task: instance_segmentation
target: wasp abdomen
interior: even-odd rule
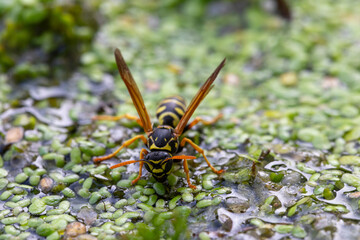
[[[184,114],[186,108],[185,101],[182,97],[178,96],[173,96],[164,99],[161,101],[157,109],[156,114],[157,117],[160,125],[166,125],[175,128]]]

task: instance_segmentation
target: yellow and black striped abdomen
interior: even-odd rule
[[[178,96],[174,96],[163,99],[162,101],[161,101],[157,109],[156,114],[157,117],[160,125],[166,125],[170,126],[174,128],[176,127],[181,118],[184,114],[186,108],[185,101],[182,97]]]

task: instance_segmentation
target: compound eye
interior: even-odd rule
[[[170,160],[165,162],[165,166],[163,168],[165,173],[167,173],[167,174],[171,171],[173,163],[173,160]]]
[[[144,165],[147,171],[151,173],[152,172],[150,168],[148,163],[145,163]]]

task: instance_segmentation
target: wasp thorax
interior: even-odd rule
[[[172,157],[170,153],[163,151],[154,151],[146,155],[145,160],[145,168],[153,175],[156,180],[160,182],[164,182],[167,178],[167,175],[171,172],[173,161],[172,159],[167,160],[167,159]]]
[[[174,133],[174,129],[168,126],[160,126],[156,128],[155,128],[152,133],[149,137],[148,142],[148,146],[150,150],[156,150],[167,151],[173,154],[177,153],[178,147],[178,140]]]

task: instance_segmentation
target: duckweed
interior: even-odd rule
[[[46,207],[46,203],[41,199],[34,199],[29,207],[29,211],[31,214],[38,215],[45,211]]]

